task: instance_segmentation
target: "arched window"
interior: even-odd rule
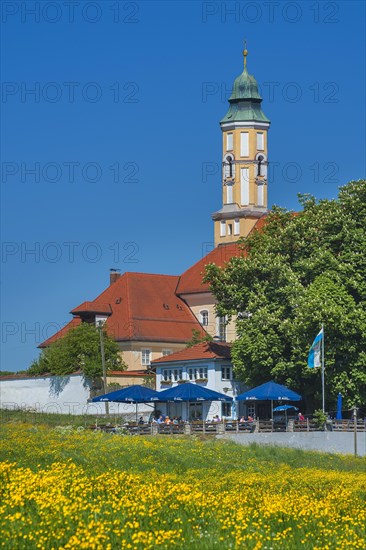
[[[257,177],[262,177],[266,178],[267,176],[267,163],[265,155],[261,154],[256,155],[257,165]]]
[[[224,175],[224,179],[230,179],[235,177],[235,168],[234,159],[233,155],[229,154],[224,157],[223,167],[225,168],[223,169]]]
[[[201,312],[200,310],[200,322],[202,326],[208,326],[209,314],[210,313],[206,310],[202,310]]]

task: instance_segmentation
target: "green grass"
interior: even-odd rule
[[[0,527],[3,532],[2,547],[6,550],[27,550],[69,548],[93,550],[118,550],[126,548],[141,550],[169,549],[190,550],[234,549],[255,550],[316,550],[364,549],[366,545],[365,531],[366,513],[366,461],[360,458],[257,445],[245,447],[226,440],[180,436],[125,436],[74,428],[62,428],[56,418],[46,418],[48,425],[35,422],[22,423],[16,414],[0,426],[1,447],[0,484],[3,499],[0,508]]]

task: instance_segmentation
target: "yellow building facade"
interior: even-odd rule
[[[244,58],[244,70],[234,82],[233,91],[229,101],[229,111],[220,123],[222,135],[222,208],[213,214],[215,246],[237,241],[240,237],[246,237],[259,218],[268,212],[267,192],[268,172],[268,138],[267,133],[271,122],[264,114],[261,108],[262,99],[258,91],[258,85],[253,76],[249,75],[246,61],[248,52],[245,48],[243,52]]]

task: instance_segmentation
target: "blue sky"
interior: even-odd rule
[[[247,38],[249,72],[255,76],[261,87],[263,112],[271,119],[269,142],[270,177],[268,202],[296,210],[298,193],[311,193],[319,197],[336,197],[338,186],[365,175],[365,6],[363,2],[104,2],[2,2],[2,370],[22,370],[38,355],[37,345],[70,319],[69,311],[83,301],[95,298],[108,284],[110,267],[130,271],[180,274],[213,246],[213,223],[210,215],[221,206],[220,162],[221,158],[221,135],[219,121],[227,111],[227,100],[233,81],[242,70],[243,37]]]

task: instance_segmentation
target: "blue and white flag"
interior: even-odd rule
[[[324,333],[323,328],[322,328],[315,338],[308,355],[308,367],[313,368],[320,367],[321,365],[321,349],[322,341],[324,337]]]

